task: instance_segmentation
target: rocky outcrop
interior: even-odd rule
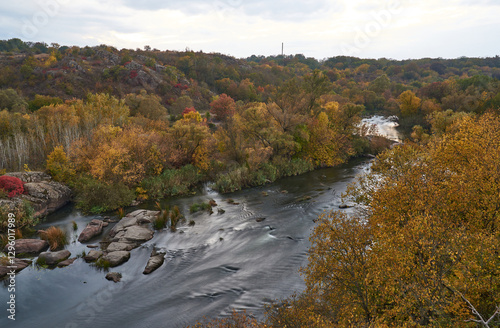
[[[14,246],[15,252],[17,256],[21,254],[28,255],[37,255],[48,248],[49,246],[48,242],[44,240],[36,239],[17,239]],[[9,245],[8,245],[3,249],[6,254],[9,250]]]
[[[110,267],[115,267],[129,260],[130,256],[130,252],[126,251],[114,251],[116,252],[111,252],[102,257],[104,261],[108,262]]]
[[[15,258],[12,259],[13,263],[10,262],[7,257],[3,257],[1,258],[0,259],[0,279],[4,277],[13,270],[16,272],[18,272],[22,270],[28,266],[33,262],[28,260],[23,260]]]
[[[149,260],[143,272],[143,274],[149,274],[159,268],[164,262],[164,253],[157,253],[154,249]]]
[[[69,258],[71,254],[68,250],[60,250],[62,251],[52,252],[42,252],[39,256],[37,260],[37,264],[55,265]]]
[[[79,236],[78,241],[81,242],[86,242],[93,238],[94,237],[102,233],[102,230],[104,226],[104,222],[101,220],[93,219],[84,229]]]
[[[104,255],[102,258],[103,261],[107,261],[111,267],[117,266],[127,261],[130,257],[130,251],[145,242],[153,238],[154,232],[151,227],[151,223],[155,220],[159,213],[159,211],[137,210],[122,218],[110,231],[108,237],[109,244],[104,248]],[[101,245],[106,245],[104,241]]]
[[[20,196],[20,197],[7,200],[2,200],[0,206],[4,206],[11,209],[21,206],[22,199],[28,200],[35,210],[34,217],[42,217],[55,211],[68,203],[71,199],[72,194],[70,188],[58,182],[52,181],[50,176],[42,172],[12,172],[5,175],[20,178],[25,183],[24,187],[26,194]]]
[[[122,277],[122,275],[120,273],[116,272],[109,272],[108,274],[107,272],[106,279],[114,282],[116,282],[115,283],[120,281]]]

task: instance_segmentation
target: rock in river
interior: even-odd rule
[[[78,239],[79,242],[84,242],[88,241],[92,238],[102,233],[103,225],[104,222],[101,220],[93,219],[85,228],[81,233]]]
[[[109,244],[106,250],[109,252],[122,251],[129,251],[133,249],[134,247],[135,246],[128,243],[118,242],[113,242]]]
[[[66,260],[65,260],[58,263],[57,266],[59,267],[63,267],[71,265],[76,259],[77,258],[71,258]]]
[[[115,283],[120,281],[122,277],[122,275],[120,273],[116,272],[109,272],[108,274],[107,272],[106,279],[114,282],[116,282]]]
[[[96,261],[103,255],[103,251],[91,250],[88,254],[83,257],[84,259],[87,263]]]
[[[71,254],[68,250],[60,250],[62,251],[52,252],[42,252],[39,256],[37,260],[37,263],[41,264],[54,265],[69,258]]]
[[[143,272],[143,274],[148,274],[154,271],[160,267],[164,262],[164,253],[157,253],[154,249],[149,260]]]
[[[13,263],[10,263],[7,257],[4,257],[0,258],[0,279],[6,276],[12,269],[16,272],[20,271],[30,265],[32,262],[28,260],[23,260],[15,258],[13,259]]]
[[[103,260],[109,262],[110,267],[115,267],[129,260],[130,256],[130,252],[126,251],[114,251],[116,252],[111,252],[104,256],[103,255]]]
[[[33,255],[37,255],[48,248],[49,244],[45,240],[35,239],[17,239],[14,246],[16,255],[20,254]],[[4,252],[7,253],[9,249],[9,245],[4,247]]]

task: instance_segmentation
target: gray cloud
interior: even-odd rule
[[[344,6],[344,0],[331,1],[325,0],[305,0],[292,2],[281,0],[274,1],[258,0],[213,0],[209,1],[199,0],[171,1],[149,0],[140,2],[133,0],[122,0],[122,4],[128,7],[139,10],[150,10],[167,9],[178,10],[188,14],[201,14],[213,10],[218,10],[222,11],[233,10],[237,12],[241,12],[246,15],[257,16],[272,20],[283,21],[289,20],[294,21],[301,20],[313,19],[319,15],[332,11],[341,11]]]

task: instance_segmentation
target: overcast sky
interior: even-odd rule
[[[284,54],[302,54],[320,59],[341,55],[350,55],[366,58],[393,58],[398,59],[432,57],[454,58],[462,56],[482,57],[500,55],[500,0],[307,0],[299,1],[265,0],[95,0],[20,0],[16,1],[3,1],[0,5],[0,39],[20,38],[25,41],[40,41],[78,46],[106,44],[119,48],[141,49],[146,45],[162,50],[183,50],[187,48],[197,51],[217,52],[238,57],[246,57],[252,55],[276,55],[281,53],[281,45],[284,41]]]

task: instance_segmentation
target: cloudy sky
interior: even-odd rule
[[[107,44],[119,48],[142,48],[146,45],[162,50],[183,50],[187,48],[198,51],[223,53],[237,57],[246,57],[252,55],[276,55],[281,53],[281,45],[283,41],[285,54],[301,54],[319,59],[340,55],[350,55],[366,58],[393,58],[398,59],[432,57],[454,58],[462,56],[482,57],[500,55],[500,0],[307,0],[297,1],[273,0],[143,0],[21,0],[17,1],[3,1],[0,5],[0,39],[20,38],[25,41],[55,42],[64,45],[91,45]]]

